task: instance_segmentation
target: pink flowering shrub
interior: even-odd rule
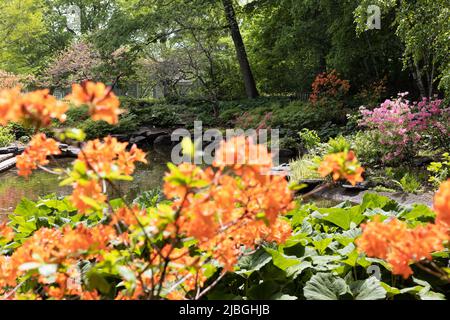
[[[397,99],[391,100],[387,100],[372,111],[362,107],[360,111],[363,119],[358,124],[360,125],[379,132],[378,139],[379,146],[386,151],[382,160],[386,162],[394,160],[404,160],[415,155],[419,143],[428,143],[435,147],[448,147],[449,137],[450,137],[449,116],[450,108],[443,106],[442,100],[429,100],[425,98],[418,102],[411,102],[405,98],[408,93],[399,94]]]

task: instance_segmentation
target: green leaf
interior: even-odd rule
[[[182,150],[183,155],[186,155],[190,157],[191,159],[194,158],[195,152],[195,145],[192,141],[190,137],[184,137],[182,140],[181,144]]]
[[[314,246],[318,251],[322,255],[331,243],[333,240],[333,238],[326,238],[321,240],[315,241],[312,242]]]
[[[350,292],[350,290],[345,280],[341,278],[335,276],[330,273],[318,273],[311,278],[306,284],[304,288],[304,295],[307,300],[339,300],[340,296],[342,296]]]
[[[373,209],[378,208],[383,209],[392,208],[397,206],[397,203],[393,200],[385,196],[383,196],[371,193],[368,193],[364,195],[363,200],[360,206],[361,212],[363,212],[367,209]]]
[[[293,256],[287,256],[280,252],[276,250],[268,248],[264,249],[271,254],[274,265],[285,272],[287,278],[292,277],[294,279],[299,275],[306,269],[311,267],[313,265],[308,261],[304,261],[300,258]]]
[[[260,249],[251,255],[242,257],[239,261],[238,266],[241,269],[235,273],[241,274],[245,274],[249,275],[255,271],[258,271],[268,263],[272,260],[272,256],[267,252],[263,249]]]
[[[280,290],[280,286],[274,281],[264,281],[259,284],[251,287],[247,290],[247,297],[253,300],[268,300]]]
[[[133,181],[133,177],[129,175],[122,175],[115,173],[111,173],[111,174],[105,177],[105,178],[109,180],[126,181]]]
[[[392,297],[401,293],[400,289],[393,287],[383,282],[380,282],[380,284],[386,292],[388,297]]]
[[[91,272],[87,274],[88,283],[88,287],[91,291],[95,289],[99,290],[101,293],[108,294],[111,289],[111,287],[107,280],[100,274],[95,272]]]
[[[319,209],[319,212],[324,215],[322,218],[322,220],[328,221],[340,227],[345,230],[349,230],[350,228],[354,228],[358,226],[366,217],[361,213],[360,214],[359,206],[356,206],[348,209],[338,208],[333,208]]]
[[[67,211],[68,212],[76,211],[76,209],[67,198],[62,200],[54,199],[47,199],[41,200],[39,204],[37,206],[39,207],[43,205],[44,205],[49,208],[57,210],[59,212]]]
[[[387,292],[380,283],[378,279],[373,276],[365,280],[353,281],[350,285],[350,289],[353,295],[355,300],[380,300],[385,298]]]
[[[413,206],[413,207],[410,211],[403,215],[401,217],[406,220],[411,220],[434,219],[436,215],[434,211],[432,210],[427,206],[423,204],[417,204]]]
[[[116,198],[118,199],[114,199],[110,201],[110,204],[113,209],[118,209],[124,206],[125,204],[124,200],[120,198]]]
[[[19,203],[14,211],[15,215],[21,215],[26,217],[31,216],[37,213],[38,211],[36,203],[25,198],[23,198]]]
[[[270,254],[271,254],[273,260],[273,264],[282,270],[286,271],[285,270],[299,263],[300,262],[299,258],[295,257],[290,257],[286,256],[282,253],[276,250],[268,248],[264,249]]]
[[[348,259],[341,261],[344,263],[350,266],[355,267],[357,263],[359,255],[357,251],[358,250],[355,250],[348,254],[347,255]]]
[[[101,208],[100,204],[94,199],[86,196],[80,196],[80,199],[86,204],[90,206],[96,210],[100,210]]]

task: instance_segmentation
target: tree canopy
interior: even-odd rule
[[[188,0],[4,0],[0,5],[0,69],[18,74],[29,74],[48,79],[57,61],[81,41],[89,44],[96,53],[93,57],[87,55],[82,59],[91,61],[85,63],[102,65],[96,71],[99,79],[112,83],[134,81],[164,85],[168,94],[177,94],[175,87],[181,80],[195,83],[195,95],[214,101],[219,99],[258,95],[258,91],[265,95],[309,93],[315,76],[324,71],[335,70],[351,83],[351,91],[355,93],[383,80],[392,94],[400,90],[413,92],[422,96],[450,92],[450,40],[450,3],[445,0],[398,0],[346,0],[337,2],[330,0],[256,0],[250,1]],[[381,10],[381,29],[367,30],[367,22],[369,5],[378,5]],[[80,33],[71,28],[67,12],[68,6],[79,6]],[[122,54],[120,59],[112,58],[118,53]]]

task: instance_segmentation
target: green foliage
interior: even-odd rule
[[[316,131],[314,130],[310,130],[306,128],[303,128],[299,133],[299,135],[305,149],[308,150],[312,149],[318,146],[321,141],[321,140]]]
[[[227,274],[207,295],[206,299],[278,299],[339,300],[343,299],[366,300],[393,299],[443,299],[448,293],[443,284],[431,280],[430,276],[417,269],[414,277],[401,281],[390,273],[389,266],[382,260],[367,257],[363,254],[358,252],[354,242],[361,233],[361,224],[371,219],[375,215],[380,215],[385,218],[395,217],[404,221],[413,226],[434,220],[436,214],[424,205],[400,205],[389,198],[372,194],[367,194],[360,205],[353,206],[349,203],[343,203],[331,208],[320,208],[313,204],[300,205],[286,216],[295,232],[283,245],[276,246],[270,243],[265,243],[255,252],[244,251],[235,271]],[[102,214],[89,216],[78,213],[67,198],[58,198],[52,194],[35,202],[23,199],[11,215],[9,225],[15,230],[15,238],[10,242],[0,242],[0,252],[7,254],[22,244],[37,229],[47,227],[75,226],[79,224],[95,225],[106,218]],[[105,255],[103,261],[94,266],[88,261],[80,261],[79,265],[83,282],[89,289],[96,289],[106,297],[115,298],[118,286],[132,289],[136,282],[134,275],[124,263],[128,258],[129,251],[117,249]],[[163,210],[161,191],[156,189],[143,194],[133,202],[144,208],[151,208],[157,205]],[[22,268],[38,269],[42,275],[54,274],[54,266],[50,264],[31,264],[22,266]],[[446,266],[448,252],[434,253],[434,263]],[[205,266],[214,274],[217,270],[213,264]],[[115,208],[123,200],[113,200],[111,204]],[[379,278],[372,275],[373,269],[379,270]]]
[[[292,181],[297,182],[308,179],[320,179],[321,177],[317,172],[314,159],[315,157],[311,155],[303,155],[302,157],[290,163],[290,177]]]
[[[435,188],[439,187],[441,183],[447,180],[450,176],[450,154],[445,152],[442,156],[442,161],[440,162],[432,162],[427,168],[427,169],[430,174],[430,176],[428,181],[432,183]]]
[[[346,298],[350,297],[356,300],[378,300],[386,298],[386,291],[375,277],[371,277],[365,280],[361,280],[357,281],[353,280],[343,280],[345,279],[333,275],[329,273],[318,273],[311,278],[306,284],[304,288],[304,294],[306,299],[311,300],[338,300],[345,297]]]
[[[15,135],[12,133],[10,128],[8,127],[1,127],[0,125],[0,147],[6,147],[10,145],[11,143],[15,141]]]
[[[417,193],[423,189],[422,183],[427,180],[424,177],[424,173],[405,167],[399,167],[395,168],[389,167],[385,167],[383,177],[381,177],[381,180],[385,180],[383,184],[394,187],[399,188],[401,191],[409,193]],[[387,177],[389,181],[385,181]]]
[[[72,204],[68,198],[61,198],[53,194],[44,197],[35,202],[24,198],[18,204],[13,213],[8,216],[10,221],[9,225],[15,230],[15,236],[14,240],[3,247],[0,244],[0,251],[8,252],[18,247],[35,231],[46,226],[48,228],[65,226],[66,225],[75,226],[79,223],[84,223],[88,225],[95,225],[100,221],[101,217],[97,216],[86,216],[77,212],[76,208]]]
[[[142,208],[156,207],[158,204],[164,200],[164,196],[161,189],[157,188],[141,193],[135,200],[134,198],[133,204],[137,204],[138,205]]]
[[[88,108],[87,106],[78,106],[76,107],[71,107],[66,113],[67,118],[65,122],[64,121],[64,126],[70,127],[74,127],[79,126],[80,123],[85,121],[89,119]]]
[[[387,153],[384,150],[384,146],[378,143],[379,137],[381,133],[377,131],[359,131],[355,134],[349,137],[351,143],[351,147],[355,152],[358,158],[362,164],[372,166],[381,163],[383,156]]]
[[[351,146],[349,141],[343,136],[339,136],[335,138],[331,138],[328,142],[328,147],[327,152],[328,154],[337,153],[348,151],[350,150]]]
[[[25,136],[28,137],[32,136],[33,132],[32,128],[26,127],[23,125],[19,123],[9,123],[7,127],[8,127],[10,131],[14,134],[16,139],[18,139]]]
[[[374,194],[367,194],[360,205],[353,206],[349,203],[343,203],[332,208],[320,208],[313,204],[300,205],[287,216],[294,231],[292,237],[277,247],[268,243],[252,254],[245,254],[240,260],[235,273],[227,275],[209,295],[208,299],[275,299],[280,296],[289,299],[331,300],[349,299],[362,300],[397,299],[442,299],[444,294],[448,295],[444,284],[434,282],[431,276],[417,271],[414,277],[402,281],[391,273],[388,265],[382,260],[367,257],[356,249],[355,240],[362,233],[361,224],[378,214],[385,218],[395,217],[406,222],[412,226],[433,220],[435,215],[428,207],[420,205],[411,205],[403,206],[388,198]],[[445,266],[448,253],[435,253],[435,263]],[[372,270],[379,270],[379,277],[372,276]]]
[[[421,189],[421,184],[414,176],[409,173],[407,173],[398,181],[395,180],[393,181],[401,187],[402,191],[409,193],[416,193],[420,191]]]

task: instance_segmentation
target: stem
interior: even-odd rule
[[[332,183],[326,183],[322,185],[318,187],[317,187],[313,190],[312,191],[301,196],[302,199],[304,199],[308,198],[321,191],[333,185]]]
[[[437,277],[441,280],[442,280],[446,281],[450,283],[450,279],[445,273],[444,275],[442,270],[442,272],[439,272],[432,270],[424,265],[423,262],[419,262],[415,264],[421,269],[428,273],[433,275]]]
[[[199,294],[195,297],[195,300],[199,300],[201,298],[206,294],[214,287],[218,284],[227,273],[227,271],[223,271],[221,275],[210,285],[206,288]]]

